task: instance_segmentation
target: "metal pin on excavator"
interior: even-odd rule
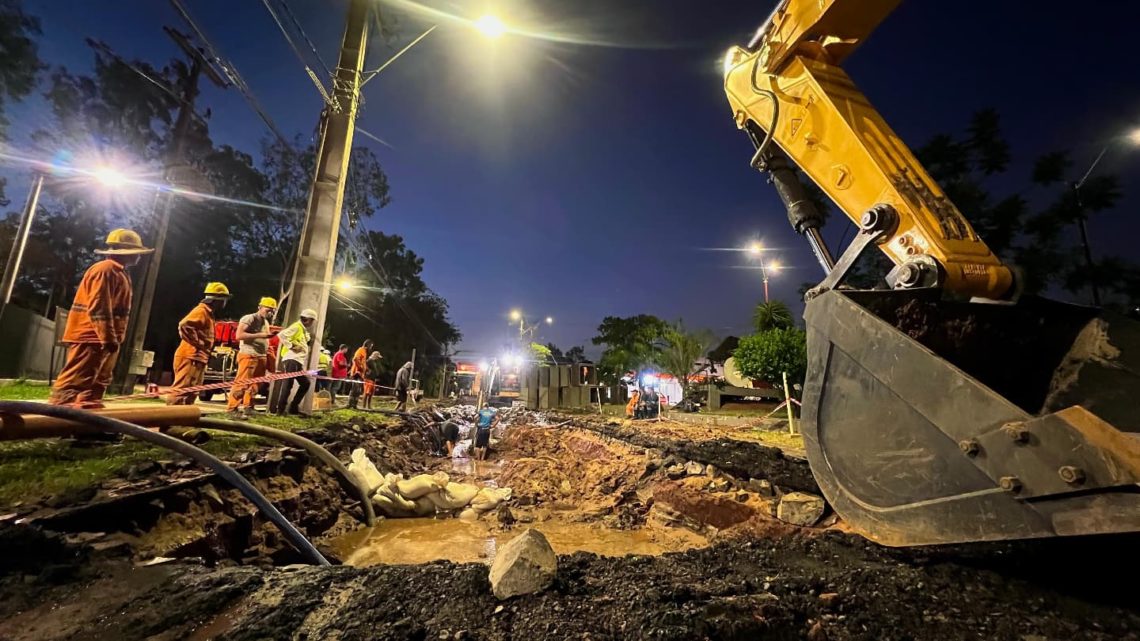
[[[746,46],[729,49],[724,60],[725,90],[738,127],[746,131],[757,148],[751,164],[768,173],[797,232],[806,237],[827,277],[807,294],[808,371],[803,400],[803,434],[812,470],[826,498],[849,524],[874,541],[897,546],[1140,531],[1140,329],[1134,321],[1094,309],[1018,295],[1016,273],[994,255],[839,65],[896,6],[900,0],[783,0]],[[806,196],[793,167],[803,170],[860,229],[839,260],[834,261],[819,232],[822,218]],[[875,246],[896,264],[886,277],[889,290],[861,291],[844,287],[843,280],[859,255]]]

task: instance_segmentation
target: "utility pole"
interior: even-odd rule
[[[44,180],[44,173],[37,171],[27,202],[21,216],[21,220],[11,248],[0,285],[0,319],[2,319],[4,312],[9,304],[33,222]]]
[[[313,342],[306,370],[316,370],[324,331],[337,245],[344,190],[359,100],[364,58],[367,42],[369,6],[367,0],[350,0],[346,26],[330,99],[322,111],[320,122],[320,137],[315,171],[291,284],[287,292],[287,302],[284,323],[295,321],[302,309],[313,308],[318,314],[313,330]],[[313,390],[312,385],[303,405],[304,411],[311,411]]]
[[[161,191],[156,198],[153,216],[154,252],[146,262],[145,272],[136,290],[126,337],[115,368],[113,390],[121,394],[133,393],[136,376],[133,365],[141,359],[163,253],[175,196],[168,191]],[[224,88],[229,85],[189,40],[187,36],[169,27],[163,28],[190,59],[190,72],[182,85],[179,111],[171,134],[164,171],[164,182],[169,185],[186,179],[186,167],[184,159],[186,137],[194,112],[194,105],[198,92],[198,82],[203,72],[217,86]]]

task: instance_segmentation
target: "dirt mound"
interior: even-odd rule
[[[787,457],[781,449],[753,442],[727,439],[719,439],[699,441],[679,440],[659,437],[639,430],[636,425],[625,426],[593,421],[580,421],[579,426],[637,446],[660,450],[666,454],[715,466],[722,471],[741,479],[756,478],[769,480],[782,489],[820,494],[819,490],[806,460]]]
[[[191,630],[203,628],[224,639],[505,639],[801,639],[857,640],[914,639],[941,641],[973,639],[1137,639],[1140,617],[1136,608],[1113,608],[943,557],[885,550],[853,537],[833,534],[820,537],[789,537],[761,542],[730,541],[707,548],[657,557],[608,558],[582,553],[560,557],[557,580],[548,591],[500,603],[490,594],[486,565],[439,562],[425,565],[262,571],[251,567],[212,571],[197,567],[135,569],[130,586],[117,592],[82,590],[54,595],[40,609],[0,622],[0,637],[14,639],[189,638]],[[77,604],[115,616],[98,617],[82,629],[62,624],[52,628],[53,612],[72,612]]]

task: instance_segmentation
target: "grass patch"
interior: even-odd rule
[[[339,409],[328,411],[318,411],[309,419],[292,416],[279,416],[266,413],[258,413],[245,420],[251,423],[288,431],[319,429],[326,429],[331,426],[358,423],[367,423],[380,425],[396,423],[400,418],[360,410]]]
[[[765,444],[771,445],[777,447],[803,450],[804,446],[803,438],[800,433],[790,434],[786,430],[755,430],[752,432],[756,438]]]
[[[0,400],[39,400],[49,398],[51,391],[51,387],[43,383],[31,383],[17,380],[0,385]]]
[[[134,464],[174,455],[156,447],[141,443],[128,441],[121,444],[97,447],[72,447],[71,441],[52,439],[0,443],[0,504],[9,505],[18,501],[30,501],[58,494],[80,490],[122,474]]]

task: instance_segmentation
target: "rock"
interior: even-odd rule
[[[734,496],[738,502],[747,502],[749,498],[749,494],[747,492],[741,491]]]
[[[498,599],[502,600],[519,595],[530,594],[544,590],[553,582],[557,571],[557,558],[545,536],[538,530],[530,528],[509,542],[499,550],[491,567],[489,577],[493,593]]]
[[[839,602],[839,593],[830,592],[828,593],[823,593],[819,595],[819,600],[822,607],[830,610],[835,608]]]
[[[374,494],[379,487],[384,483],[384,478],[370,460],[363,448],[358,448],[351,453],[351,461],[348,466],[348,470],[359,483],[367,489],[369,495]]]
[[[708,464],[705,469],[705,473],[707,476],[715,478],[719,472],[718,468],[711,464]]]
[[[768,480],[752,478],[748,480],[746,486],[748,490],[769,498],[774,496],[774,489],[772,485]]]
[[[465,521],[476,521],[479,519],[480,513],[472,508],[466,508],[459,513],[458,519]]]
[[[680,465],[673,465],[665,469],[667,478],[672,480],[676,480],[681,478],[685,476],[685,468]]]
[[[559,486],[559,490],[562,495],[568,497],[573,494],[573,488],[568,479],[563,479]]]
[[[729,484],[727,480],[721,479],[715,479],[709,483],[708,489],[712,492],[726,492],[730,488]]]
[[[806,637],[809,641],[827,641],[828,636],[821,622],[817,621],[812,625],[807,634]]]
[[[224,502],[215,487],[211,485],[207,485],[201,489],[201,493],[210,503],[219,508],[224,506]]]
[[[786,522],[801,526],[811,526],[818,522],[823,515],[825,504],[822,498],[811,494],[796,492],[785,494],[781,499],[777,508],[777,518]]]
[[[696,461],[690,461],[685,464],[685,473],[690,476],[699,476],[704,474],[705,469],[705,465]]]

